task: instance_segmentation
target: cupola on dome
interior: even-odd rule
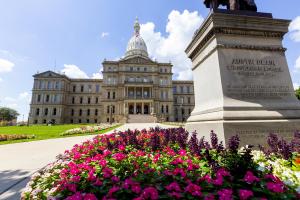
[[[148,57],[147,47],[146,44],[143,39],[140,35],[140,25],[138,20],[137,18],[134,24],[134,34],[131,39],[130,39],[128,43],[126,52],[125,57],[129,57],[138,55],[146,57]]]

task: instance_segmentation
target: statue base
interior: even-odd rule
[[[214,130],[225,143],[231,135],[240,134],[242,144],[265,144],[268,133],[276,133],[287,139],[292,138],[295,131],[300,130],[300,101],[295,97],[294,90],[285,55],[285,49],[282,45],[283,36],[287,33],[290,20],[273,19],[271,14],[242,11],[214,10],[196,33],[186,52],[193,64],[194,87],[195,93],[195,107],[186,126],[187,130],[191,132],[196,130],[200,137],[205,136],[209,139],[210,130]]]

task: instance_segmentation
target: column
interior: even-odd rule
[[[144,87],[142,87],[142,98],[144,98],[144,89],[143,91]]]
[[[126,97],[128,98],[129,96],[129,89],[130,88],[126,87],[127,91]]]
[[[136,114],[136,102],[134,102],[134,114]]]
[[[134,87],[134,97],[136,100],[136,87]]]
[[[142,102],[142,114],[144,114],[144,102]]]

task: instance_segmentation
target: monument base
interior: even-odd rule
[[[281,137],[289,141],[293,138],[294,132],[300,131],[300,119],[295,120],[232,120],[228,121],[224,120],[216,121],[190,122],[186,124],[185,128],[191,133],[197,130],[198,135],[199,139],[204,136],[206,141],[210,141],[210,132],[213,130],[218,136],[219,140],[224,142],[225,146],[228,142],[229,138],[233,136],[238,134],[240,138],[241,142],[241,147],[249,144],[254,145],[260,145],[267,146],[267,138],[270,133],[274,133]]]

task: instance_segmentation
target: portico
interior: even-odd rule
[[[150,110],[152,103],[150,102],[125,102],[125,107],[128,106],[128,113],[125,114],[135,115],[136,114],[149,115],[151,114]]]

